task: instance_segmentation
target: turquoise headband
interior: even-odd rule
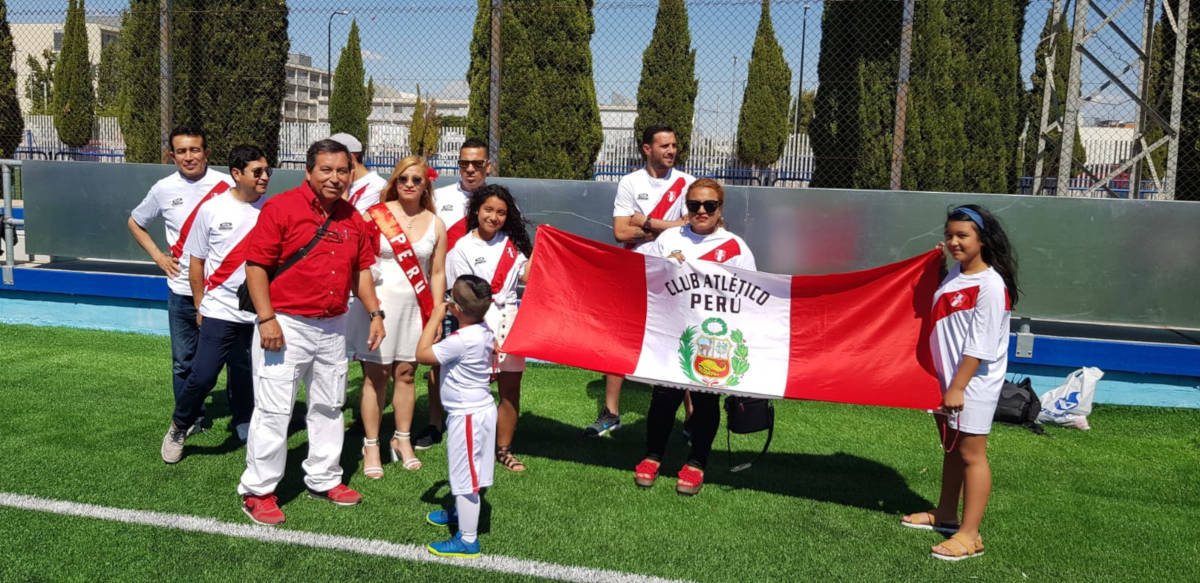
[[[967,207],[958,207],[951,212],[951,216],[962,213],[966,215],[976,224],[980,231],[984,230],[983,220],[979,213]]]

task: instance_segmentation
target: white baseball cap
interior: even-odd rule
[[[362,153],[363,149],[361,142],[357,138],[347,133],[338,133],[329,137],[329,139],[338,142],[347,147],[350,153]]]

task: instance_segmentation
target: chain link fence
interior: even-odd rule
[[[761,0],[698,0],[685,3],[696,84],[685,170],[731,183],[799,187],[840,187],[1123,197],[1200,198],[1200,160],[1197,145],[1200,110],[1172,102],[1172,73],[1185,62],[1174,58],[1176,30],[1188,30],[1179,0],[1163,1],[1098,1],[1079,6],[1068,0],[778,0],[769,3],[770,32],[785,66],[755,70],[751,62],[765,11]],[[280,83],[286,86],[279,108],[278,164],[297,167],[310,143],[329,134],[330,85],[353,26],[357,29],[364,82],[373,89],[367,126],[368,162],[384,169],[412,151],[410,130],[417,101],[434,104],[442,122],[432,164],[450,175],[470,118],[472,39],[490,23],[487,0],[367,1],[287,1],[287,60]],[[644,54],[655,33],[658,0],[543,0],[536,10],[591,11],[590,70],[602,139],[587,172],[589,179],[614,180],[640,165],[638,106]],[[53,60],[61,49],[67,0],[7,3],[24,136],[15,157],[123,162],[127,146],[111,100],[98,112],[90,144],[70,149],[58,139],[47,103],[54,101]],[[105,92],[122,65],[103,62],[121,53],[104,49],[122,42],[122,14],[130,10],[130,0],[88,0],[85,10],[93,84]],[[738,152],[767,131],[742,117],[766,100],[751,86],[764,82],[787,88],[786,113],[770,122],[785,127],[768,163]],[[501,76],[500,144],[537,129],[504,125],[511,109],[538,108],[534,99],[514,108],[502,96],[524,77],[519,69]],[[255,9],[255,1],[204,3],[219,19],[281,19],[279,12]],[[237,72],[217,71],[210,59],[197,71],[175,64],[170,82],[207,75],[237,81]],[[548,43],[574,42],[550,31],[525,31],[528,41]],[[1059,173],[1063,130],[1074,130],[1067,171]],[[518,51],[519,36],[502,36],[501,52]],[[532,10],[528,0],[503,0],[507,10]],[[1126,162],[1161,141],[1140,165]],[[1078,90],[1070,76],[1073,58],[1078,60]],[[1170,168],[1170,147],[1178,149],[1178,167]],[[533,69],[546,68],[534,46]],[[185,1],[158,2],[182,11]],[[1075,35],[1080,14],[1087,22],[1081,35]],[[679,77],[679,93],[687,94],[687,78]],[[552,113],[589,118],[576,110]],[[1200,53],[1198,42],[1185,55]],[[1063,175],[1069,188],[1056,188]]]

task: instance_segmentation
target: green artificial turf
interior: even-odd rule
[[[938,494],[941,452],[930,416],[917,411],[809,402],[777,402],[777,433],[770,452],[746,473],[730,474],[721,429],[701,493],[692,499],[675,495],[673,476],[687,452],[682,437],[674,436],[657,485],[645,491],[633,486],[632,469],[641,457],[649,390],[627,382],[622,401],[624,427],[608,439],[584,439],[579,431],[594,419],[604,394],[602,375],[563,367],[534,365],[526,372],[515,451],[529,467],[522,475],[496,468],[496,484],[485,495],[480,540],[485,554],[698,581],[874,580],[1194,580],[1200,569],[1200,410],[1098,406],[1089,418],[1093,431],[1048,429],[1048,437],[997,424],[989,444],[995,486],[982,529],[987,554],[958,564],[935,561],[927,551],[942,535],[900,527],[900,514],[931,508]],[[212,430],[188,439],[183,462],[167,467],[158,456],[172,408],[168,339],[131,334],[0,325],[0,491],[111,507],[193,515],[246,524],[235,488],[244,464],[244,450],[230,432],[222,382],[209,400]],[[0,507],[0,580],[352,580],[369,579],[505,581],[519,577],[450,567]],[[449,501],[444,445],[420,453],[425,467],[413,473],[388,463],[384,480],[368,480],[361,475],[361,426],[349,425],[342,460],[348,483],[366,498],[359,507],[342,508],[304,498],[300,463],[307,451],[301,404],[293,418],[287,473],[277,492],[289,521],[281,528],[416,544],[444,538],[448,532],[425,524],[423,514]],[[766,435],[734,436],[735,463],[754,456]],[[353,420],[362,376],[353,367],[346,418]],[[418,384],[417,429],[425,415],[424,385]],[[390,409],[381,433],[391,432]]]

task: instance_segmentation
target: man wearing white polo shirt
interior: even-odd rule
[[[445,225],[447,232],[447,252],[453,249],[457,241],[466,234],[466,216],[471,195],[485,184],[491,169],[487,145],[479,138],[469,138],[461,145],[458,163],[460,180],[453,184],[436,189],[434,193],[435,212]],[[440,399],[438,366],[434,366],[428,378],[428,396],[429,424],[414,438],[414,448],[418,450],[428,449],[441,441],[445,415]],[[453,331],[448,325],[444,325],[443,330],[446,335]]]
[[[619,183],[614,203],[613,222],[614,238],[628,249],[636,251],[666,229],[684,224],[683,207],[686,190],[696,178],[674,168],[678,146],[674,130],[665,124],[650,125],[642,132],[641,149],[646,162],[645,167],[622,177]],[[598,437],[620,428],[619,399],[623,378],[619,375],[606,375],[605,405],[595,422],[584,429],[585,436]]]
[[[365,214],[368,209],[380,202],[380,195],[387,181],[376,172],[366,167],[363,162],[364,157],[363,146],[360,140],[347,133],[337,133],[328,138],[346,146],[351,154],[352,163],[354,167],[352,171],[352,182],[344,197],[349,202],[358,210],[360,214]]]
[[[254,326],[255,312],[242,310],[236,289],[245,281],[245,243],[247,235],[256,223],[272,171],[261,149],[246,144],[232,148],[229,157],[229,167],[236,186],[225,195],[208,202],[199,209],[183,249],[190,256],[189,277],[194,302],[198,311],[199,338],[191,373],[176,406],[171,425],[162,442],[161,455],[165,463],[176,463],[181,459],[187,430],[200,414],[204,400],[215,385],[222,367],[227,369],[227,396],[232,417],[231,424],[240,440],[245,443],[254,402],[250,354]]]
[[[173,392],[177,403],[190,373],[199,331],[196,321],[196,312],[188,277],[189,259],[182,249],[198,207],[229,189],[233,184],[231,176],[208,168],[208,153],[204,131],[198,128],[183,126],[174,129],[169,135],[170,155],[178,170],[154,184],[141,203],[133,209],[127,225],[134,239],[168,277],[168,314],[172,356]],[[146,229],[147,225],[158,217],[163,217],[168,248],[165,252],[159,249]],[[200,430],[202,423],[196,423],[190,431]]]

